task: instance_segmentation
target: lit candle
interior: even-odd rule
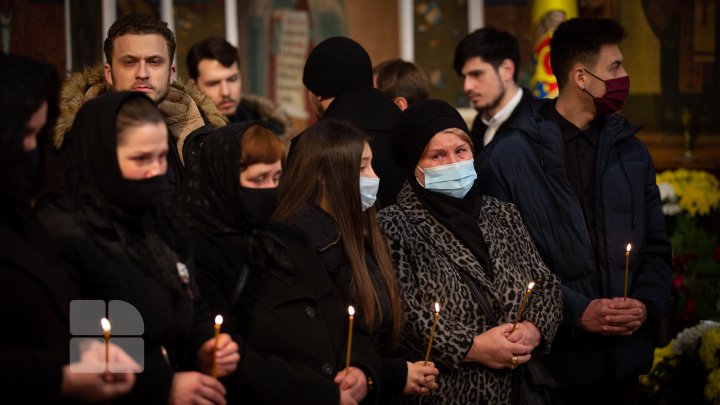
[[[103,334],[105,343],[105,371],[109,373],[109,344],[111,327],[110,323],[108,319],[103,317],[100,322],[103,330]]]
[[[527,290],[524,296],[517,314],[515,318],[513,326],[510,332],[510,334],[512,334],[516,328],[517,325],[520,319],[528,301],[530,295],[535,283],[531,281],[528,285]]]
[[[216,358],[219,342],[219,337],[221,326],[223,322],[223,318],[220,314],[215,317],[214,332],[214,346],[212,368],[212,377],[216,379],[218,375],[217,362]]]
[[[352,338],[353,330],[353,324],[355,311],[353,305],[348,307],[349,318],[348,341],[347,346],[346,359],[346,363],[345,374],[347,375],[349,372],[351,353]]]
[[[627,298],[628,292],[628,276],[629,260],[630,252],[632,248],[632,244],[628,244],[626,248],[626,255],[625,253],[626,259],[625,268],[624,289],[624,302]]]
[[[429,358],[430,352],[432,345],[434,334],[438,320],[439,316],[440,307],[438,302],[435,302],[434,306],[435,308],[435,313],[434,320],[432,325],[431,330],[429,341],[426,353],[424,366],[425,365],[427,365]]]

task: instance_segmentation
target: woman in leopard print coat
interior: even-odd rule
[[[404,309],[402,346],[408,358],[424,358],[434,314],[433,303],[438,300],[442,307],[430,356],[441,371],[438,382],[441,387],[427,397],[414,399],[433,404],[509,404],[511,400],[511,369],[550,349],[550,344],[561,321],[562,302],[558,279],[544,265],[514,206],[489,197],[476,195],[471,187],[476,176],[472,164],[460,171],[462,161],[472,161],[472,144],[463,120],[452,106],[437,100],[427,100],[413,105],[400,116],[391,138],[391,150],[397,163],[412,173],[398,197],[397,203],[379,212],[379,222],[388,238]],[[527,286],[531,280],[536,283],[517,329],[509,333]],[[482,294],[499,326],[488,317],[476,297]],[[432,185],[438,170],[446,171],[438,189]]]

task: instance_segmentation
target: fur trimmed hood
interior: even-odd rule
[[[282,128],[282,133],[278,134],[283,142],[289,143],[296,133],[293,126],[292,120],[280,105],[267,98],[258,95],[243,93],[240,102],[240,106],[246,109],[257,116],[263,121],[272,122],[277,126]]]
[[[165,118],[171,132],[180,150],[186,136],[200,125],[207,123],[215,130],[227,124],[227,119],[217,108],[212,101],[180,80],[176,80],[171,85],[170,92],[167,97],[158,107]],[[54,146],[59,149],[62,145],[65,137],[71,130],[75,116],[84,102],[114,90],[110,84],[105,80],[103,64],[92,67],[86,67],[80,72],[73,73],[63,86],[60,97],[60,115],[57,121],[53,138]],[[197,112],[202,112],[202,120],[197,117]],[[186,125],[178,125],[193,123],[194,128],[190,128]]]

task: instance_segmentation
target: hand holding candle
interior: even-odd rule
[[[626,248],[626,252],[625,256],[626,256],[625,270],[624,287],[624,296],[623,300],[625,301],[627,300],[628,290],[628,276],[629,260],[630,252],[632,248],[632,244],[628,244]]]
[[[435,302],[434,306],[435,308],[435,314],[433,324],[432,324],[430,336],[428,345],[424,362],[424,366],[428,364],[430,352],[432,345],[434,334],[439,317],[439,315],[440,307],[438,302]]]
[[[215,341],[214,345],[212,367],[212,377],[217,379],[218,375],[218,371],[216,354],[218,349],[220,329],[223,322],[223,318],[220,314],[215,317],[214,332],[215,332],[214,337]]]
[[[516,328],[529,299],[532,289],[533,288],[535,283],[531,281],[528,285],[527,290],[524,296],[517,314],[516,315],[513,326],[509,334],[512,334]]]
[[[345,375],[347,375],[349,371],[351,354],[352,337],[353,331],[353,324],[355,311],[353,306],[349,306],[348,308],[349,320],[348,339],[346,357],[346,362]]]

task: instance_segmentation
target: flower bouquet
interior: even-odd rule
[[[673,249],[673,267],[672,300],[675,304],[671,321],[676,325],[676,330],[696,323],[701,319],[717,318],[720,311],[720,250],[717,225],[713,223],[720,208],[720,183],[717,178],[708,172],[683,169],[661,172],[657,177],[663,204],[663,212],[666,216]]]
[[[696,325],[682,331],[665,347],[656,349],[653,367],[649,374],[641,377],[645,395],[648,403],[673,404],[720,404],[720,323],[713,321],[702,321]]]

